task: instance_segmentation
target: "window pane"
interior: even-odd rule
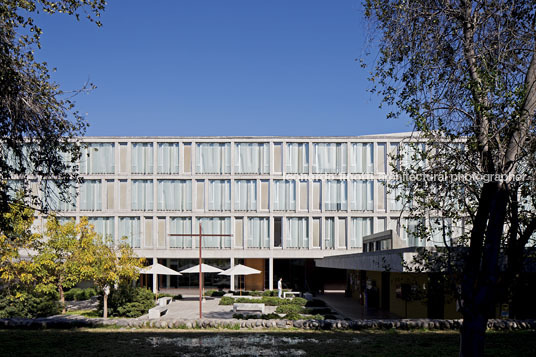
[[[132,173],[135,174],[153,173],[153,161],[154,157],[153,152],[153,143],[132,143]]]
[[[158,180],[158,210],[161,211],[169,210],[178,211],[192,211],[192,182],[189,180]]]
[[[287,248],[309,248],[308,222],[308,218],[288,218],[287,225]]]
[[[249,226],[248,235],[248,248],[270,248],[269,237],[269,218],[250,218],[248,221],[248,228]]]
[[[347,173],[347,145],[344,143],[315,143],[313,146],[313,173]]]
[[[132,186],[131,190],[132,194],[131,199],[131,204],[132,210],[139,211],[148,211],[153,210],[153,180],[132,180]]]
[[[210,180],[208,192],[209,196],[208,201],[208,210],[213,211],[229,211],[231,207],[231,199],[230,180]]]
[[[81,150],[80,165],[80,172],[84,174],[112,174],[115,172],[114,157],[114,143],[91,143],[86,146],[82,146]]]
[[[305,174],[309,172],[309,152],[307,143],[287,143],[286,168],[286,172],[288,173]]]
[[[126,237],[126,240],[131,247],[136,248],[140,248],[141,237],[140,232],[140,217],[121,217],[119,221],[119,237],[121,238]]]
[[[268,143],[237,143],[235,150],[235,173],[265,174],[269,173],[270,167],[269,148],[270,148]]]
[[[215,174],[230,173],[231,164],[230,143],[201,143],[197,144],[196,153],[196,173],[202,173]]]
[[[234,194],[235,206],[235,210],[244,211],[256,211],[257,206],[257,202],[256,198],[257,194],[256,184],[256,180],[235,180],[235,190]]]
[[[158,143],[158,173],[171,174],[179,174],[179,143]]]
[[[86,180],[81,184],[80,191],[80,210],[91,211],[102,210],[102,185],[100,180]]]

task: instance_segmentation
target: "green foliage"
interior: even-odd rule
[[[303,316],[296,312],[290,312],[284,316],[284,319],[291,320],[300,320],[304,318]]]
[[[231,297],[225,297],[225,296],[221,298],[219,302],[219,305],[232,305],[235,301],[235,299]]]
[[[26,290],[29,285],[33,285],[36,278],[34,273],[35,269],[35,265],[32,260],[21,259],[21,253],[38,249],[40,242],[40,235],[32,233],[31,228],[34,221],[34,210],[27,208],[24,203],[22,194],[18,193],[16,202],[9,205],[7,210],[1,211],[0,216],[3,223],[0,227],[0,242],[0,279],[7,291],[14,291],[18,289]]]
[[[224,295],[225,295],[225,291],[213,290],[206,290],[204,294],[205,296],[214,297],[220,297]]]
[[[183,298],[181,294],[173,295],[175,294],[163,293],[159,293],[158,295],[159,299],[161,297],[170,297],[174,300],[182,300]]]
[[[92,297],[97,295],[97,291],[93,288],[84,288],[86,289],[78,288],[73,288],[65,292],[65,300],[70,301],[79,301],[88,300]]]
[[[262,315],[256,314],[243,314],[235,313],[232,318],[244,320],[255,319],[261,319],[265,320],[276,319],[280,319],[281,317],[277,314],[273,313],[267,314],[260,314]]]
[[[247,302],[263,303],[267,306],[275,306],[288,305],[305,306],[307,300],[302,298],[285,299],[271,296],[263,296],[259,299],[257,298],[253,299],[247,298],[239,298],[225,297],[225,296],[220,299],[219,305],[231,305],[236,302],[237,303],[249,303]]]
[[[17,295],[12,295],[4,290],[0,295],[0,318],[10,318],[14,317],[31,318],[44,317],[58,314],[61,311],[57,293],[44,294],[33,291],[24,291],[26,292],[17,291]]]
[[[62,200],[75,199],[69,196],[68,190],[78,175],[76,161],[80,154],[79,145],[73,138],[83,136],[87,124],[82,116],[75,110],[73,101],[51,79],[47,63],[35,61],[35,51],[41,47],[40,38],[42,31],[33,16],[38,13],[54,14],[59,13],[72,15],[78,18],[82,14],[92,21],[100,16],[105,4],[105,0],[62,0],[54,1],[32,0],[27,1],[5,0],[0,3],[0,71],[2,84],[0,88],[0,129],[2,140],[0,151],[0,212],[7,212],[9,205],[15,201],[9,191],[14,188],[9,181],[16,178],[27,204],[41,206],[46,210],[50,208],[50,201],[43,199],[31,191],[31,179],[42,178],[44,198],[52,194],[58,195],[56,187],[59,187],[59,195]],[[4,229],[6,222],[0,216],[0,229]]]
[[[147,313],[150,308],[154,307],[155,303],[155,296],[151,291],[145,288],[135,287],[130,284],[121,284],[117,290],[112,289],[108,298],[108,312],[110,316],[132,317],[135,318]],[[99,312],[103,312],[103,302],[102,297],[99,301]]]
[[[275,312],[280,314],[299,313],[297,314],[304,313],[305,313],[305,309],[303,306],[292,304],[289,304],[285,305],[281,305],[276,308]]]

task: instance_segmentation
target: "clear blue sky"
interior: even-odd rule
[[[112,135],[138,136],[153,135],[195,136],[212,135],[238,135],[341,136],[408,131],[407,120],[386,120],[384,111],[378,109],[379,98],[365,90],[371,87],[366,78],[367,74],[354,59],[363,57],[367,29],[360,0],[158,0],[144,1],[110,1],[102,18],[103,28],[85,21],[77,22],[69,16],[39,16],[38,20],[44,31],[40,58],[58,69],[53,78],[66,90],[80,89],[89,78],[98,88],[76,97],[77,107],[90,124],[87,135],[107,136]]]

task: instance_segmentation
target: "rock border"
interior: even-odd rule
[[[122,318],[115,319],[89,318],[74,315],[64,316],[59,315],[45,318],[28,319],[20,318],[0,319],[0,329],[67,329],[85,327],[91,328],[100,327],[137,328],[176,329],[219,329],[232,330],[255,329],[285,329],[320,330],[366,330],[371,329],[386,330],[390,329],[405,330],[421,329],[436,330],[459,330],[462,324],[463,319],[387,319],[345,320],[272,320],[252,319],[248,320],[226,319],[145,319],[138,318],[134,319]],[[490,319],[487,324],[488,329],[498,331],[529,330],[536,330],[536,320]]]

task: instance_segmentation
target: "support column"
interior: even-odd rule
[[[270,257],[269,260],[269,290],[273,290],[273,257]]]
[[[230,278],[230,289],[234,291],[235,289],[234,279],[234,275],[231,275]],[[234,258],[231,258],[230,261],[230,268],[233,268],[234,266]]]
[[[166,287],[169,288],[170,288],[170,280],[171,276],[170,275],[166,275]],[[166,265],[169,269],[170,267],[170,260],[168,257],[166,260]]]

